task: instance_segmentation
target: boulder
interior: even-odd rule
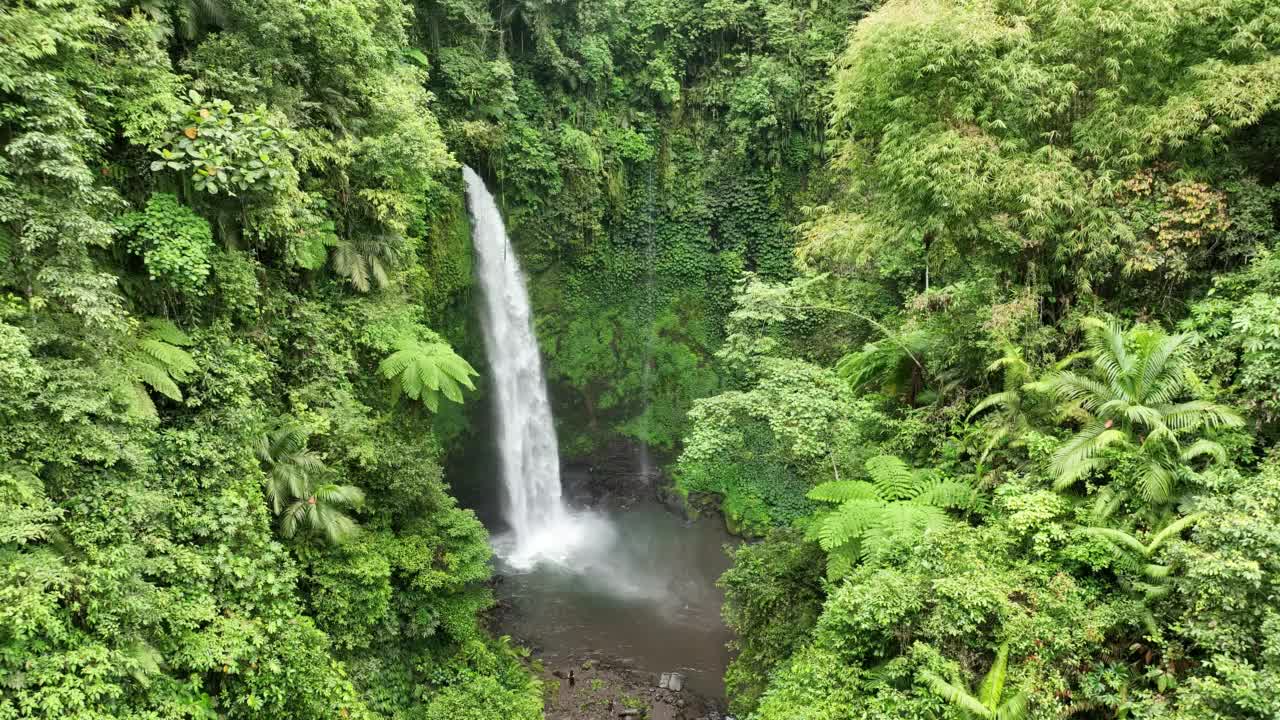
[[[684,677],[682,673],[669,673],[667,688],[674,692],[680,692],[683,687]]]

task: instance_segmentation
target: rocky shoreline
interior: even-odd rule
[[[725,720],[723,702],[697,694],[686,687],[675,689],[661,687],[661,675],[632,668],[624,662],[594,653],[571,659],[561,658],[557,667],[545,667],[534,657],[530,664],[545,684],[545,717],[549,720]]]

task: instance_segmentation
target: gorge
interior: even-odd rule
[[[0,4],[0,720],[697,720],[729,715],[740,720],[1271,720],[1280,716],[1280,3],[1266,0],[13,0]]]

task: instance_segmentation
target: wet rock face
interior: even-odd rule
[[[640,443],[624,438],[617,438],[602,450],[589,457],[575,459],[562,465],[561,473],[564,496],[571,506],[599,507],[624,509],[642,500],[662,499],[660,491],[670,484],[660,467],[669,460],[648,450]]]

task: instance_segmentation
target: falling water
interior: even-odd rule
[[[484,299],[483,325],[497,426],[501,476],[505,492],[504,515],[511,532],[495,541],[495,548],[512,566],[527,568],[545,559],[565,563],[581,544],[609,530],[593,517],[569,512],[562,500],[558,448],[525,282],[493,197],[480,178],[470,167],[462,168],[472,217],[477,273]]]

